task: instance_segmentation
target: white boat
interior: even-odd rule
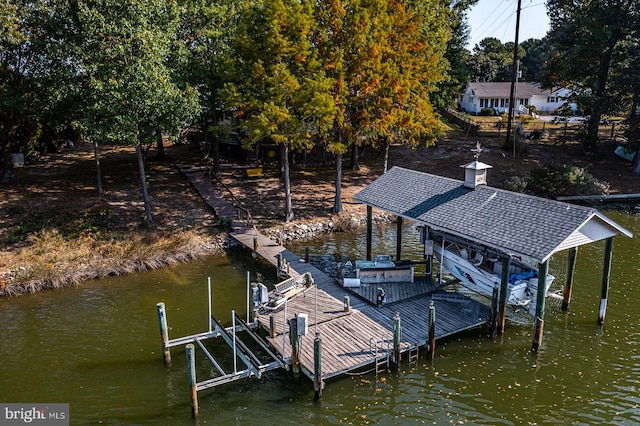
[[[485,258],[482,254],[450,242],[445,242],[444,249],[444,260],[442,260],[443,246],[435,241],[433,247],[435,255],[442,267],[461,282],[465,286],[471,290],[492,298],[494,286],[501,286],[501,276],[502,262],[495,258]],[[510,263],[507,305],[526,306],[536,300],[538,284],[537,269],[513,258]],[[547,273],[546,291],[548,291],[555,277]]]

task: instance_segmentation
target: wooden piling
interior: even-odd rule
[[[298,317],[297,313],[289,322],[289,333],[290,341],[292,352],[292,368],[293,374],[297,377],[300,372],[300,349],[298,331],[297,329]]]
[[[282,253],[278,253],[276,256],[277,262],[277,267],[278,271],[281,271],[282,269],[282,264],[283,258]]]
[[[491,304],[490,324],[490,328],[489,335],[492,338],[496,336],[497,332],[498,318],[498,314],[499,294],[500,294],[498,285],[496,283],[493,288]]]
[[[562,311],[567,311],[570,303],[572,291],[572,287],[574,278],[576,261],[577,257],[578,247],[572,247],[569,251],[568,258],[567,277],[563,291],[563,301],[561,307]]]
[[[384,289],[382,287],[378,287],[377,290],[376,304],[379,309],[382,305],[384,301],[385,295]]]
[[[604,266],[603,271],[601,294],[601,299],[599,312],[598,319],[598,324],[603,325],[604,323],[607,305],[608,294],[609,288],[610,274],[612,258],[613,244],[613,236],[606,239]]]
[[[275,338],[276,334],[276,319],[274,315],[272,313],[269,318],[269,333],[271,338]]]
[[[395,369],[399,369],[401,362],[400,344],[401,340],[401,324],[400,315],[397,311],[393,319],[393,361]]]
[[[165,366],[170,367],[172,363],[170,350],[168,346],[168,329],[166,315],[165,304],[161,302],[157,304],[157,308],[161,339],[163,353],[163,357]]]
[[[317,400],[321,399],[322,395],[322,391],[324,387],[324,383],[322,379],[322,365],[321,361],[322,357],[322,342],[319,333],[317,333],[314,342],[314,399]]]
[[[510,257],[505,257],[502,261],[502,265],[501,284],[500,289],[499,310],[497,324],[497,333],[501,336],[504,332],[506,321],[506,309],[507,305],[508,281],[508,272],[510,267],[511,259]]]
[[[428,329],[428,355],[432,360],[435,356],[435,328],[436,314],[434,302],[435,301],[431,300],[429,306]]]
[[[344,298],[344,312],[349,312],[350,310],[350,299],[349,295],[345,295]]]
[[[543,335],[545,302],[546,296],[546,283],[548,271],[548,260],[543,263],[539,264],[538,283],[536,302],[536,306],[534,324],[534,334],[531,351],[534,352],[538,352],[541,345]]]
[[[309,257],[310,259],[309,252],[309,247],[305,247],[305,263],[309,263]]]
[[[257,237],[253,237],[253,251],[256,252],[258,248],[258,239]]]
[[[197,418],[199,415],[199,411],[197,395],[196,366],[195,368],[195,349],[193,344],[187,344],[185,350],[186,348],[186,354],[189,378],[189,383],[191,400],[192,416],[193,418]]]

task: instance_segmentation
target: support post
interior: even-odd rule
[[[298,313],[289,321],[290,342],[292,351],[292,369],[294,376],[298,377],[300,372],[300,349],[298,331],[297,332]]]
[[[506,321],[506,310],[507,302],[508,282],[509,270],[511,261],[511,257],[505,257],[502,261],[502,266],[501,285],[500,290],[499,309],[497,325],[497,333],[501,336],[504,332]]]
[[[366,224],[367,228],[366,233],[366,260],[372,260],[372,207],[367,205],[366,212]]]
[[[385,297],[386,295],[384,290],[382,287],[378,287],[377,290],[377,307],[380,308],[384,302],[385,301]]]
[[[613,236],[606,239],[604,266],[602,282],[601,295],[600,310],[599,308],[598,324],[603,326],[606,312],[608,295],[610,278],[610,273],[612,260],[613,242]]]
[[[534,326],[534,334],[531,352],[538,352],[541,345],[543,333],[544,321],[544,316],[546,293],[546,283],[548,271],[548,260],[539,265],[538,282]]]
[[[257,236],[254,236],[253,239],[253,251],[256,252],[258,247],[258,240]]]
[[[279,272],[282,268],[283,258],[282,253],[278,253],[276,256],[277,262],[277,266]]]
[[[401,260],[402,248],[402,236],[403,222],[403,218],[399,216],[397,218],[397,229],[396,250],[396,260]]]
[[[322,379],[322,370],[321,366],[322,350],[322,343],[319,332],[316,335],[314,342],[314,399],[317,400],[321,399],[322,395],[322,391],[324,387],[324,383]]]
[[[573,281],[574,280],[575,266],[577,257],[578,247],[572,247],[569,251],[568,258],[567,277],[563,291],[563,301],[561,307],[562,311],[567,312],[571,298]]]
[[[269,333],[271,338],[275,338],[276,334],[276,322],[275,317],[272,313],[269,318]]]
[[[309,263],[309,247],[305,247],[305,263]]]
[[[350,310],[350,299],[349,295],[345,295],[344,298],[344,312],[349,312]]]
[[[435,301],[431,300],[429,306],[428,331],[428,357],[432,360],[435,356],[435,328],[436,314],[434,302]]]
[[[393,361],[395,369],[399,369],[401,362],[400,344],[401,340],[401,321],[399,312],[397,312],[393,318]]]
[[[188,366],[189,382],[191,401],[192,417],[196,419],[199,415],[199,411],[197,395],[196,366],[195,368],[195,353],[193,344],[187,344],[186,347],[186,354]]]
[[[157,308],[161,339],[163,353],[163,357],[165,366],[170,367],[172,363],[170,350],[168,346],[168,329],[166,316],[165,303],[161,302],[157,304]]]
[[[490,328],[489,337],[494,338],[497,333],[498,309],[500,292],[498,284],[496,283],[493,288],[491,304],[490,324]]]

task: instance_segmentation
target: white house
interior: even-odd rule
[[[483,108],[493,108],[499,113],[508,113],[511,86],[511,82],[469,82],[464,92],[460,97],[460,106],[465,112],[477,114],[481,112]],[[519,82],[515,85],[516,113],[529,113],[529,106],[535,106],[540,113],[552,113],[558,108],[564,105],[571,92],[565,88],[559,88],[554,90],[542,89],[539,83]]]

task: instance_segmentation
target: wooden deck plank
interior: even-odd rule
[[[290,275],[299,279],[305,272],[310,272],[316,285],[287,301],[287,320],[294,318],[297,313],[306,313],[308,317],[308,335],[302,339],[300,359],[302,372],[309,377],[313,378],[313,344],[316,328],[322,340],[323,348],[322,366],[324,378],[334,377],[374,363],[376,357],[382,355],[370,349],[372,339],[380,341],[393,339],[393,318],[398,312],[401,320],[401,353],[413,347],[425,345],[428,339],[428,329],[427,325],[431,295],[436,289],[430,279],[419,277],[415,283],[401,283],[383,284],[391,291],[394,302],[384,304],[379,308],[375,305],[376,285],[370,285],[363,295],[344,288],[334,279],[310,264],[300,262],[300,258],[272,240],[254,230],[245,230],[230,235],[246,247],[253,250],[253,239],[257,237],[257,253],[277,267],[277,255],[281,253],[290,266]],[[489,308],[476,301],[470,300],[464,304],[443,300],[435,300],[436,316],[436,340],[484,324],[489,316]],[[291,357],[290,339],[286,336],[283,350],[282,335],[284,320],[284,306],[275,311],[261,314],[258,320],[262,328],[269,330],[270,314],[275,317],[276,337],[267,339],[275,351],[285,358]],[[351,312],[344,312],[344,295],[350,295]]]

